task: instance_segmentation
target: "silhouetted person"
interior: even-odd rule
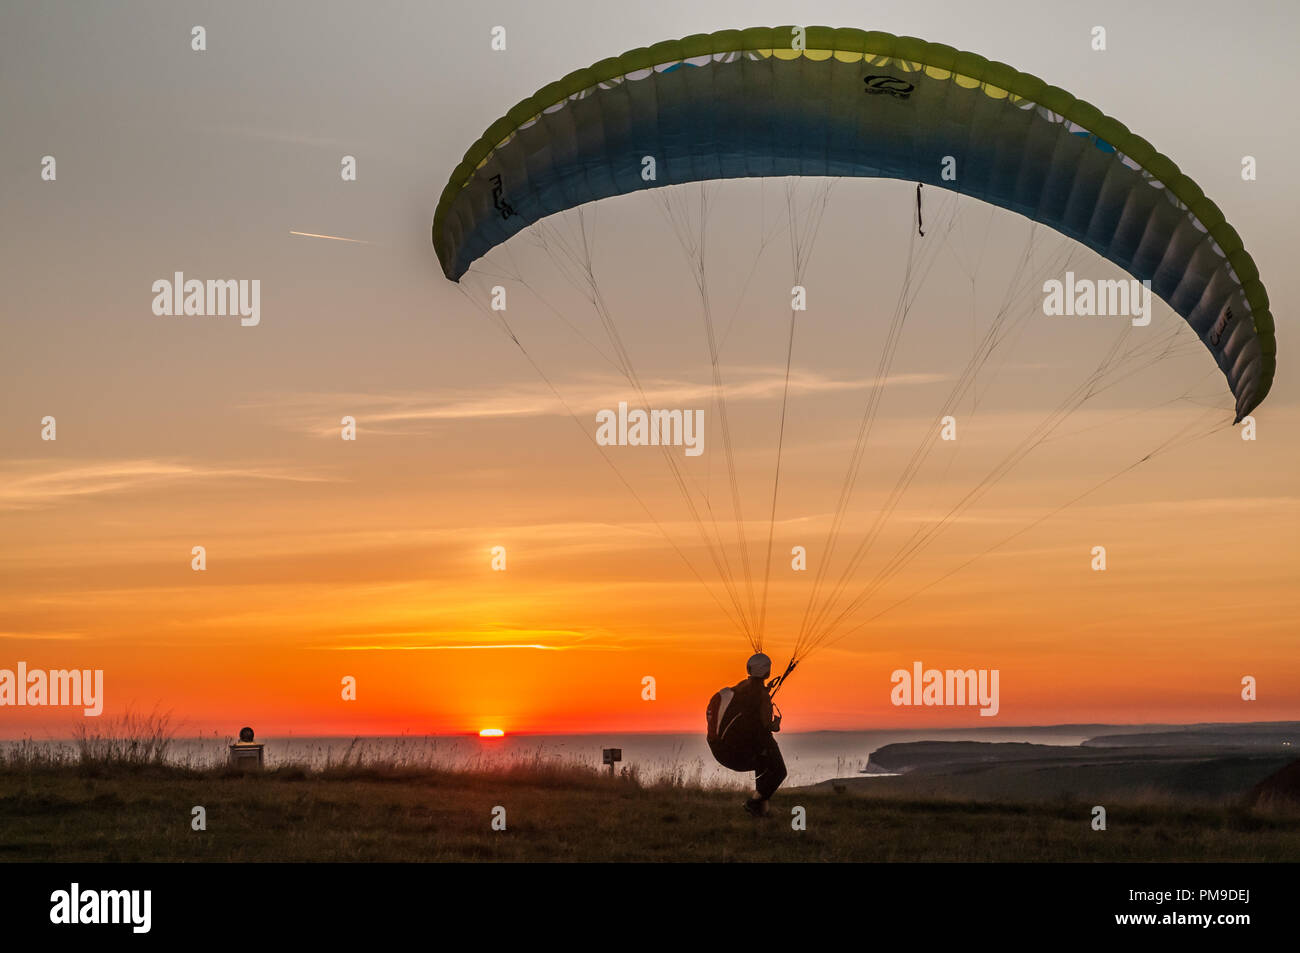
[[[756,817],[766,813],[768,800],[788,775],[781,753],[773,734],[780,730],[781,716],[775,713],[766,681],[771,672],[771,659],[761,652],[749,658],[746,666],[748,677],[738,684],[715,695],[709,706],[709,744],[719,762],[736,771],[755,771],[756,795],[745,802],[745,810]]]

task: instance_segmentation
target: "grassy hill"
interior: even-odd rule
[[[776,795],[771,816],[757,821],[743,814],[738,793],[605,777],[593,769],[537,763],[494,774],[355,767],[315,772],[290,767],[253,775],[181,769],[160,764],[0,767],[0,859],[31,861],[1173,861],[1300,859],[1300,810],[1246,808],[1239,802],[1186,804],[1138,796],[1107,802],[1108,830],[1090,830],[1092,800],[989,802],[949,794],[901,795],[878,782],[787,790]],[[191,830],[192,808],[205,807],[207,831]],[[493,808],[506,808],[506,831],[491,830]],[[806,811],[807,830],[792,830],[792,808]]]

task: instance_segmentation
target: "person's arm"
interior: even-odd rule
[[[761,700],[761,722],[766,729],[774,733],[779,732],[780,728],[781,716],[778,714],[774,714],[774,708],[770,696],[764,691]]]

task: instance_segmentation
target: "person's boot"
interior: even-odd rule
[[[752,797],[745,802],[744,807],[747,813],[754,817],[761,817],[767,815],[767,801],[756,797]]]

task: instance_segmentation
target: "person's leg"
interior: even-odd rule
[[[759,800],[767,801],[787,777],[787,771],[779,747],[773,737],[767,741],[759,755],[756,770],[755,782]]]

